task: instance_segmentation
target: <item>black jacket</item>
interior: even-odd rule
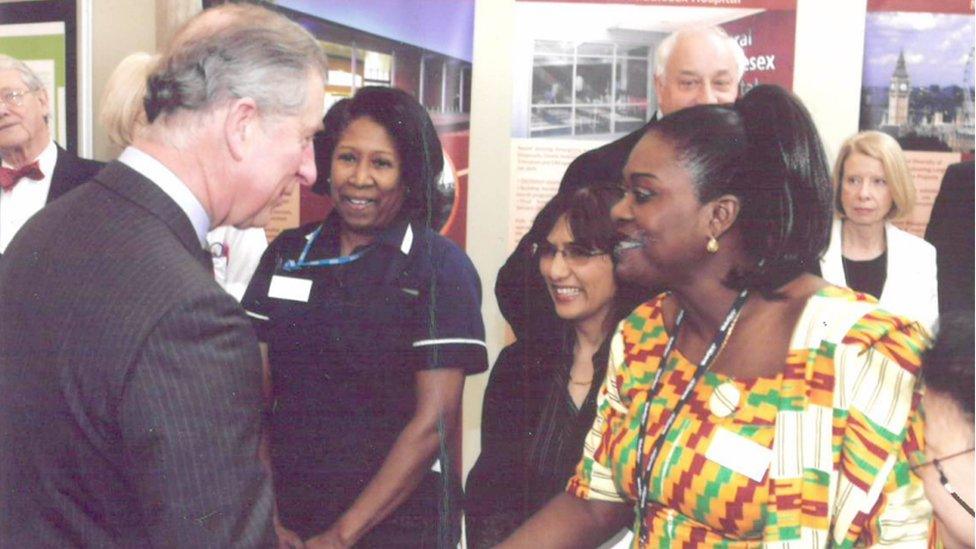
[[[122,163],[111,163],[93,179],[47,206],[24,225],[0,263],[0,433],[0,547],[198,547],[269,546],[274,543],[272,486],[257,456],[261,422],[261,357],[250,323],[237,302],[214,282],[211,262],[186,214],[157,186]]]
[[[564,434],[557,448],[548,448],[550,459],[544,463],[533,463],[533,446],[540,435],[540,423],[548,398],[560,398],[559,391],[565,392],[565,376],[573,361],[569,333],[564,340],[557,326],[555,337],[535,342],[518,341],[502,350],[493,367],[483,402],[481,436],[481,452],[467,479],[465,499],[466,531],[468,547],[475,549],[491,547],[502,541],[550,499],[564,489],[582,454],[583,443],[595,417],[597,393],[605,374],[609,350],[609,338],[594,356],[594,382],[575,417],[566,424],[550,426]]]
[[[545,404],[572,364],[571,329],[557,315],[535,260],[531,256],[532,243],[541,238],[538,218],[499,272],[495,289],[501,312],[512,327],[518,341],[502,350],[492,369],[483,403],[480,456],[467,478],[465,502],[467,545],[476,549],[493,546],[504,539],[552,497],[563,490],[581,456],[583,442],[595,416],[597,393],[606,371],[610,336],[593,358],[594,383],[571,425],[562,451],[549,469],[541,470],[530,460]],[[629,152],[646,131],[646,126],[618,140],[582,154],[569,165],[560,185],[560,192],[576,190],[590,184],[620,180]],[[629,285],[619,285],[616,308],[617,321],[643,300],[648,293]]]
[[[925,239],[935,247],[937,252],[937,272],[940,315],[951,310],[974,310],[974,160],[950,165],[945,174],[937,197],[934,203],[930,220],[925,233]]]
[[[46,203],[50,203],[67,192],[77,187],[94,176],[103,166],[102,162],[80,158],[57,146],[57,158]]]
[[[79,158],[57,145],[57,155],[53,173],[51,177],[51,182],[45,204],[49,204],[93,177],[103,166],[101,162]]]

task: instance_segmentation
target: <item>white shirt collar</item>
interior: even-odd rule
[[[50,179],[56,163],[57,157],[57,147],[52,139],[35,159],[30,162],[37,161],[40,169],[46,179]],[[4,160],[1,165],[9,168],[13,168],[13,166]]]
[[[37,157],[30,162],[36,160],[43,175],[41,180],[22,179],[14,188],[0,193],[0,254],[4,251],[9,243],[27,220],[45,205],[50,191],[53,173],[57,162],[58,148],[52,140],[47,145]],[[13,168],[8,163],[3,162],[4,167]]]
[[[206,235],[210,228],[210,219],[203,206],[182,180],[168,168],[152,156],[132,146],[128,146],[117,159],[153,182],[183,210],[191,222],[202,246],[206,246],[207,242]]]

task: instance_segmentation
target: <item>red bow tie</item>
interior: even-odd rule
[[[26,177],[33,180],[41,180],[44,176],[37,161],[17,169],[4,167],[0,167],[0,189],[7,191],[12,189],[22,177]]]

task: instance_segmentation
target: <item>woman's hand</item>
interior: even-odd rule
[[[351,546],[343,541],[337,530],[333,528],[319,535],[305,541],[304,546],[307,549],[346,549]]]
[[[274,526],[278,539],[278,549],[302,549],[306,547],[300,536],[282,525],[275,516]]]
[[[442,437],[447,437],[443,444],[448,448],[452,447],[460,411],[464,382],[464,371],[459,368],[443,368],[417,372],[415,389],[417,406],[413,416],[398,436],[382,465],[347,511],[325,533],[306,541],[306,547],[347,547],[355,544],[374,527],[385,519],[407,499],[428,472],[437,455],[442,443]]]

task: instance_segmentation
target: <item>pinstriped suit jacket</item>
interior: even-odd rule
[[[257,457],[261,415],[260,356],[250,324],[234,299],[220,289],[188,218],[169,197],[138,173],[118,162],[109,164],[95,179],[51,204],[23,226],[0,263],[0,547],[79,546],[106,547],[162,546],[185,547],[263,546],[274,544],[271,483]]]

